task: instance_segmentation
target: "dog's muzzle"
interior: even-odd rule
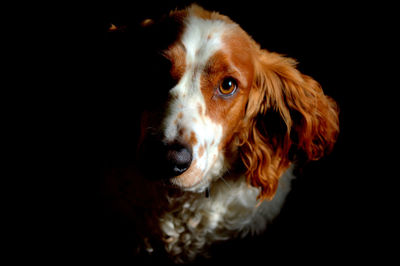
[[[169,179],[181,175],[187,170],[188,170],[192,162],[193,156],[191,147],[183,142],[177,141],[170,143],[164,143],[163,141],[153,139],[145,142],[139,154],[140,167],[143,169],[144,174],[150,179]]]

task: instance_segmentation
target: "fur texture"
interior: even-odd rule
[[[132,221],[138,241],[138,251],[150,254],[166,253],[169,258],[176,262],[193,261],[199,254],[206,255],[208,247],[215,242],[262,232],[266,226],[279,212],[290,189],[290,183],[293,178],[293,163],[297,160],[316,160],[331,150],[338,134],[338,112],[335,102],[324,94],[319,84],[310,77],[302,74],[296,68],[295,60],[262,49],[239,26],[226,17],[214,12],[208,12],[194,5],[184,10],[174,11],[159,21],[146,20],[143,24],[144,30],[153,34],[167,25],[168,31],[175,31],[173,39],[155,52],[168,61],[167,73],[173,80],[171,87],[165,88],[166,96],[161,105],[150,104],[143,110],[141,118],[141,133],[138,146],[138,162],[151,161],[150,167],[144,168],[139,165],[123,175],[113,174],[109,180],[108,188],[120,208]],[[184,143],[191,155],[190,166],[180,174],[165,178],[157,156],[157,151],[148,152],[154,139],[166,145],[173,143]],[[206,197],[204,192],[210,190],[210,196]]]

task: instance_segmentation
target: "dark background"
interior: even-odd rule
[[[375,44],[384,33],[385,27],[377,24],[383,14],[372,5],[352,5],[336,2],[312,4],[265,1],[196,1],[207,9],[218,11],[234,20],[264,48],[297,59],[299,71],[318,80],[326,94],[337,100],[340,110],[340,135],[333,152],[319,161],[308,164],[293,183],[293,188],[280,215],[261,236],[233,242],[224,247],[217,247],[210,262],[231,263],[311,262],[318,263],[349,261],[354,262],[386,257],[377,252],[377,238],[383,229],[378,223],[385,211],[376,199],[382,188],[381,182],[375,181],[383,175],[381,169],[377,170],[374,166],[380,143],[375,141],[387,127],[375,111],[382,107],[374,101],[376,87],[373,78],[377,64],[372,64],[372,59],[380,56],[381,51]],[[124,54],[128,49],[132,54],[131,43],[140,42],[132,35],[141,21],[147,18],[156,18],[174,8],[187,6],[191,1],[145,1],[145,3],[131,3],[113,2],[103,5],[94,5],[78,12],[84,16],[75,19],[72,12],[69,20],[74,24],[72,33],[60,39],[66,43],[58,52],[66,63],[55,77],[62,85],[51,104],[61,111],[55,120],[62,121],[59,129],[62,133],[56,144],[61,164],[56,171],[64,176],[57,181],[57,189],[53,189],[63,204],[50,202],[50,210],[57,210],[60,215],[44,225],[50,230],[50,252],[45,255],[55,262],[107,262],[114,264],[135,262],[129,249],[129,238],[125,233],[129,225],[124,220],[106,207],[103,196],[100,192],[102,177],[107,170],[128,164],[132,157],[132,135],[136,128],[129,123],[132,99],[138,101],[133,91],[135,62],[124,60]],[[110,23],[127,28],[122,32],[106,33]]]

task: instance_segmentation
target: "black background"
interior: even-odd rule
[[[293,188],[280,215],[268,228],[267,232],[260,236],[232,242],[226,246],[216,248],[213,258],[208,262],[233,263],[257,263],[307,262],[320,263],[348,261],[354,262],[387,257],[377,252],[379,245],[377,239],[383,229],[379,223],[385,211],[376,199],[381,197],[383,171],[374,167],[380,144],[376,139],[385,139],[386,124],[376,112],[383,107],[375,99],[377,87],[373,78],[378,65],[371,62],[383,53],[377,45],[386,29],[380,18],[383,14],[372,5],[352,5],[336,2],[313,4],[264,1],[196,1],[207,9],[218,11],[234,20],[264,48],[297,59],[299,71],[318,80],[326,94],[337,100],[340,110],[340,135],[333,152],[319,161],[308,164],[293,183]],[[51,109],[59,111],[49,118],[55,122],[57,134],[48,139],[55,145],[48,150],[55,151],[54,177],[58,180],[48,186],[57,200],[45,199],[51,218],[42,224],[48,236],[49,247],[37,253],[55,262],[106,262],[114,264],[135,262],[129,249],[129,238],[124,234],[129,224],[106,208],[100,190],[103,174],[108,169],[125,165],[131,160],[132,136],[135,127],[129,124],[130,103],[138,100],[131,89],[134,78],[135,62],[118,61],[129,48],[126,41],[141,41],[125,35],[133,32],[143,19],[156,18],[174,8],[187,6],[190,1],[149,1],[144,3],[111,2],[104,5],[94,5],[81,10],[79,6],[74,7],[79,14],[66,16],[71,28],[60,40],[63,44],[56,53],[61,64],[52,70],[54,83],[57,87],[50,104]],[[127,28],[125,32],[106,33],[110,23]]]

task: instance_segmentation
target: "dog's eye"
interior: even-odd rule
[[[225,78],[220,84],[218,89],[221,94],[225,96],[233,95],[236,91],[237,87],[237,83],[235,79],[231,78]]]

